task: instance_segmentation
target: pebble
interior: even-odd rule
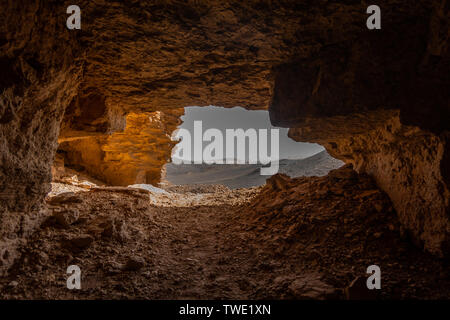
[[[144,267],[145,265],[145,261],[143,258],[136,256],[134,257],[129,257],[126,263],[123,268],[124,271],[137,271]]]

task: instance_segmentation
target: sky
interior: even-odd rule
[[[183,122],[178,128],[188,129],[193,137],[194,128],[194,121],[202,120],[203,132],[210,128],[215,128],[220,130],[225,138],[225,129],[234,129],[241,128],[245,130],[250,128],[259,129],[279,129],[279,151],[280,159],[300,159],[309,157],[325,149],[318,144],[297,142],[287,136],[288,129],[275,127],[271,125],[268,111],[262,110],[247,110],[241,107],[225,108],[212,106],[204,107],[193,107],[185,107],[185,115],[181,117]],[[204,149],[209,142],[203,142]],[[270,133],[268,145],[270,149]],[[250,148],[247,147],[247,157]]]

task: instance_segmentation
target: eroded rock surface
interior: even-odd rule
[[[273,176],[265,187],[251,189],[227,190],[219,186],[216,193],[194,193],[181,189],[165,194],[153,194],[147,191],[121,187],[105,187],[49,198],[50,210],[56,212],[66,211],[67,200],[73,202],[72,208],[80,211],[78,219],[66,227],[48,220],[39,227],[8,276],[0,277],[0,297],[4,299],[266,299],[361,299],[368,295],[367,287],[355,287],[354,277],[367,278],[366,268],[374,263],[382,268],[382,289],[370,295],[382,299],[445,299],[449,297],[450,279],[448,266],[405,241],[399,235],[400,224],[389,199],[367,174],[358,174],[348,166],[334,171],[324,177],[307,177],[291,179],[281,175]],[[66,289],[67,265],[77,264],[83,272],[81,290]],[[200,195],[206,198],[204,202],[196,201]]]
[[[139,113],[141,114],[130,113],[126,117],[125,130],[107,135],[99,135],[81,138],[71,138],[67,142],[63,136],[59,149],[65,159],[64,165],[85,172],[92,176],[111,185],[127,185],[143,183],[154,184],[159,183],[161,176],[161,167],[170,160],[172,148],[176,142],[171,140],[172,133],[180,122],[179,117],[184,113],[184,109],[175,109],[168,112]]]
[[[417,127],[402,125],[396,112],[386,112],[385,117],[380,117],[380,113],[369,116],[355,116],[353,120],[348,117],[337,117],[317,120],[305,121],[305,125],[298,129],[291,129],[289,135],[297,140],[322,143],[332,155],[354,165],[356,171],[369,173],[381,188],[389,195],[399,216],[401,222],[406,231],[410,233],[412,239],[418,245],[437,255],[442,255],[448,250],[450,225],[449,220],[450,200],[450,190],[448,185],[445,181],[445,173],[442,169],[446,162],[445,155],[449,148],[449,140],[448,135],[442,134],[438,136]],[[321,131],[315,130],[316,126],[327,129],[333,135],[322,135]]]
[[[66,107],[77,93],[77,89],[80,82],[81,71],[77,62],[71,58],[79,53],[79,47],[69,46],[75,35],[60,31],[61,14],[49,6],[45,6],[37,1],[1,1],[0,20],[0,68],[2,73],[0,83],[0,148],[1,152],[0,163],[0,276],[17,257],[17,248],[42,220],[46,213],[43,207],[43,199],[50,189],[51,174],[50,169],[57,146],[57,140],[60,123]]]
[[[431,252],[442,255],[448,252],[449,113],[448,1],[432,1],[380,0],[383,22],[381,31],[368,31],[365,25],[367,5],[352,1],[284,1],[127,1],[121,2],[77,1],[82,10],[82,31],[70,31],[65,27],[67,2],[3,0],[0,12],[0,65],[3,73],[0,83],[0,144],[2,151],[0,166],[0,270],[5,271],[17,256],[14,252],[46,213],[42,208],[44,198],[49,189],[51,165],[55,157],[59,128],[74,157],[68,160],[85,167],[97,176],[114,183],[122,184],[128,173],[140,181],[154,178],[159,167],[128,168],[123,162],[98,164],[106,155],[128,161],[128,148],[141,148],[140,143],[125,142],[126,126],[125,118],[130,114],[150,113],[192,105],[242,106],[253,109],[266,109],[271,101],[270,113],[274,124],[311,130],[310,134],[295,134],[301,139],[323,142],[331,154],[354,164],[358,170],[370,173],[393,200],[405,228]],[[385,111],[397,112],[395,137],[371,139],[373,130],[385,120]],[[351,138],[337,139],[334,131],[319,123],[334,123],[335,117],[343,117],[343,122],[335,122],[344,132],[360,135],[355,143]],[[86,140],[86,150],[95,151],[92,160],[76,150]],[[359,115],[361,131],[354,132],[350,121]],[[165,149],[158,150],[158,159],[170,153],[170,143]],[[161,130],[151,140],[160,141]],[[372,127],[370,117],[378,119]],[[369,138],[374,147],[366,147]],[[305,127],[305,120],[315,122]],[[125,171],[113,175],[118,168]],[[163,163],[152,158],[155,165]]]
[[[374,177],[377,183],[391,198],[399,215],[400,220],[415,242],[429,251],[440,256],[447,255],[450,249],[450,189],[449,185],[450,117],[449,74],[442,70],[448,70],[450,65],[450,54],[448,47],[449,3],[443,1],[428,2],[431,6],[419,8],[414,5],[396,6],[400,11],[385,13],[390,4],[379,4],[383,9],[383,28],[378,32],[360,31],[353,39],[349,38],[334,45],[322,48],[317,56],[297,60],[278,66],[275,71],[274,93],[269,107],[272,124],[293,128],[289,135],[297,141],[307,141],[321,143],[332,156],[355,165],[356,170],[367,173]],[[414,21],[405,22],[401,16],[407,13]]]

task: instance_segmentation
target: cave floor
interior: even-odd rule
[[[402,237],[394,212],[387,197],[375,187],[368,177],[361,177],[343,167],[330,176],[292,179],[275,176],[264,187],[234,190],[219,187],[209,188],[212,193],[178,191],[178,193],[155,194],[142,190],[113,187],[94,188],[85,192],[65,193],[48,198],[48,209],[51,215],[23,248],[21,257],[10,270],[9,275],[0,280],[0,298],[5,299],[347,299],[377,298],[382,299],[422,298],[441,299],[450,297],[450,277],[445,262],[422,252]],[[366,268],[373,264],[379,265],[382,273],[382,289],[375,292],[365,289]],[[66,267],[74,264],[82,268],[81,290],[69,290],[66,286]]]

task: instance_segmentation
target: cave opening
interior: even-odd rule
[[[185,108],[185,113],[181,118],[182,122],[174,133],[172,138],[179,143],[172,150],[171,161],[164,166],[161,185],[223,185],[232,189],[245,188],[263,185],[270,176],[279,173],[284,174],[292,178],[302,176],[324,176],[331,170],[343,166],[342,162],[331,157],[320,144],[299,142],[295,141],[288,136],[288,129],[276,127],[271,124],[268,110],[248,110],[242,107],[226,108],[215,106],[200,107],[193,106]]]
[[[322,145],[314,143],[298,142],[288,136],[289,129],[272,126],[268,110],[250,110],[240,107],[227,108],[215,106],[190,106],[167,111],[131,113],[124,116],[120,128],[114,133],[88,132],[81,135],[67,119],[71,114],[69,109],[63,122],[59,140],[59,145],[52,168],[53,177],[51,195],[67,191],[75,191],[94,186],[128,186],[161,192],[165,188],[190,185],[197,187],[204,185],[220,185],[231,189],[246,188],[264,185],[268,178],[276,173],[284,174],[292,178],[302,176],[325,176],[329,171],[343,166],[343,162],[330,156]],[[102,122],[111,111],[104,106],[98,116],[85,122]],[[179,132],[184,131],[189,137],[185,139]],[[187,142],[190,147],[185,150],[180,150]],[[67,183],[75,187],[65,188]],[[95,103],[87,106],[99,105]]]

